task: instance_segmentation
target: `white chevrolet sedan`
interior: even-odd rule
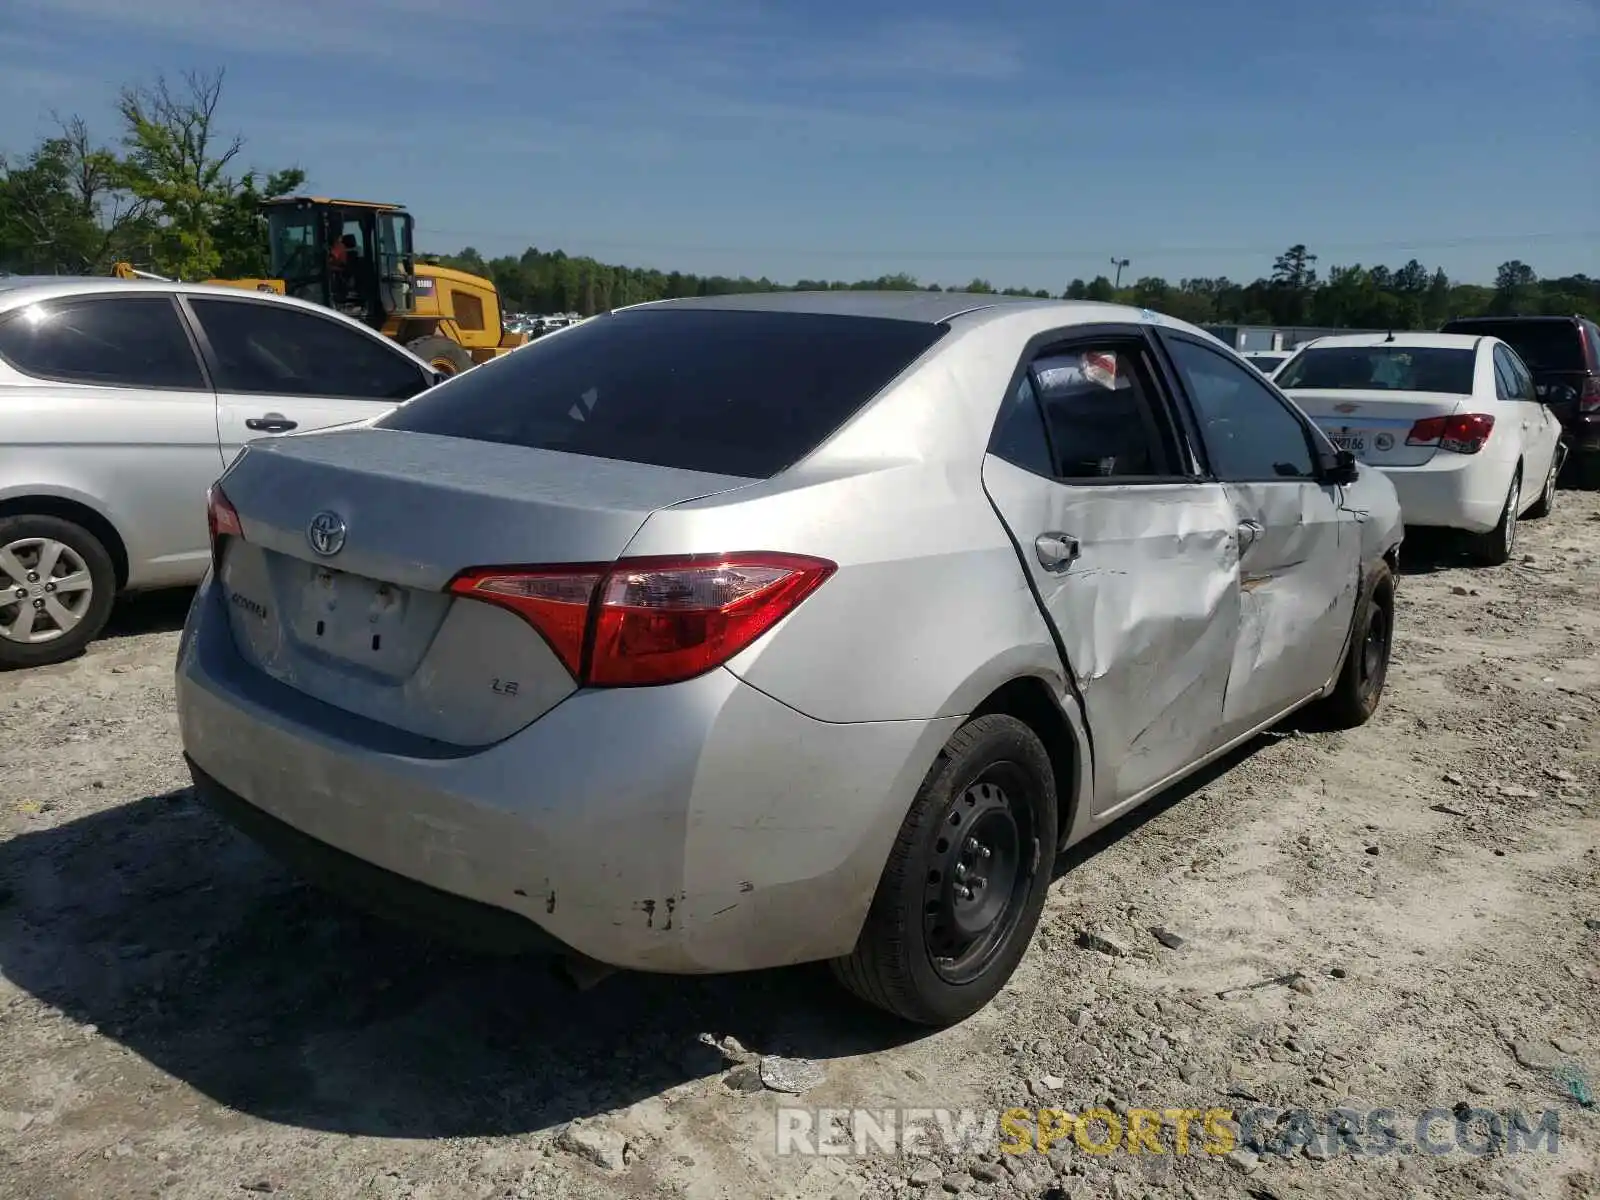
[[[1552,509],[1563,452],[1559,420],[1538,400],[1531,374],[1510,346],[1495,338],[1427,332],[1327,337],[1304,349],[1277,371],[1273,380],[1323,429],[1335,446],[1382,470],[1394,483],[1407,527],[1441,527],[1465,532],[1476,557],[1490,565],[1505,563],[1513,554],[1519,517],[1542,517]]]

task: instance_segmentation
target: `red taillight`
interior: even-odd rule
[[[575,679],[581,675],[582,658],[590,611],[596,587],[604,576],[603,570],[586,568],[526,573],[497,568],[468,571],[451,581],[450,591],[504,607],[523,617],[541,634]]]
[[[1407,446],[1436,446],[1441,449],[1464,454],[1475,454],[1482,449],[1494,427],[1495,417],[1487,414],[1462,414],[1453,416],[1426,418],[1415,422],[1406,439]]]
[[[238,514],[219,485],[213,484],[207,493],[207,512],[209,537],[214,565],[219,569],[221,564],[222,538],[229,536],[243,537],[242,528]]]
[[[1600,377],[1586,377],[1583,383],[1579,398],[1579,411],[1584,412],[1600,411]]]
[[[588,686],[636,686],[677,682],[705,673],[741,652],[790,612],[837,569],[834,563],[798,555],[753,552],[722,555],[630,559],[605,567],[563,567],[532,570],[481,568],[465,572],[450,583],[452,593],[503,606],[525,618],[544,638],[579,683]]]

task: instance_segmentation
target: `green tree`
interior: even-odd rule
[[[95,144],[82,118],[58,120],[59,132],[41,141],[31,152],[16,161],[0,154],[0,267],[31,273],[103,273],[147,232],[148,205],[130,196],[118,183],[119,166],[114,154]]]
[[[1532,268],[1520,260],[1511,260],[1500,265],[1497,271],[1491,308],[1496,315],[1508,315],[1521,313],[1528,307],[1530,296],[1539,280]]]
[[[178,87],[159,76],[153,85],[124,88],[119,101],[125,151],[116,171],[120,184],[146,206],[151,220],[150,257],[154,270],[184,279],[205,279],[222,273],[247,276],[265,274],[268,260],[265,223],[258,210],[260,201],[292,193],[304,183],[305,173],[296,167],[260,174],[250,169],[237,178],[229,172],[245,146],[242,137],[222,133],[217,117],[223,91],[224,71],[185,73]]]
[[[1172,290],[1166,279],[1158,277],[1142,277],[1133,286],[1133,303],[1139,307],[1160,310],[1165,309]]]
[[[218,274],[224,278],[259,278],[267,276],[270,270],[270,252],[267,222],[260,207],[264,201],[291,195],[298,191],[305,181],[305,172],[298,168],[290,168],[259,177],[255,170],[247,170],[226,202],[219,208],[214,227],[214,241],[219,259]]]
[[[234,193],[226,171],[244,146],[241,137],[223,138],[216,126],[216,111],[221,98],[223,75],[220,71],[211,74],[185,73],[182,90],[175,90],[160,76],[152,86],[124,88],[119,103],[127,153],[121,164],[122,180],[129,191],[152,206],[159,219],[154,258],[157,270],[185,279],[203,279],[215,275],[223,259],[217,244],[217,226]]]
[[[1103,275],[1098,275],[1086,286],[1084,299],[1105,302],[1115,300],[1115,289],[1111,280]]]
[[[1430,277],[1426,268],[1414,258],[1393,273],[1393,285],[1396,291],[1420,297],[1427,292],[1430,284]]]
[[[1443,268],[1438,268],[1432,276],[1423,303],[1425,323],[1431,328],[1435,328],[1451,317],[1450,307],[1451,301],[1451,283]]]
[[[1295,244],[1275,259],[1270,279],[1272,283],[1303,292],[1308,291],[1316,285],[1317,275],[1314,264],[1318,261],[1317,256],[1308,252],[1305,244]]]

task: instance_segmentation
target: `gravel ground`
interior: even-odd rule
[[[121,612],[115,633],[75,663],[0,678],[0,1194],[7,1197],[344,1198],[1033,1196],[1038,1197],[1585,1197],[1600,1195],[1600,1139],[1592,1097],[1600,1088],[1600,763],[1600,494],[1562,492],[1555,516],[1526,526],[1521,564],[1485,571],[1408,544],[1396,658],[1379,718],[1352,734],[1277,732],[1070,856],[1023,969],[992,1009],[934,1037],[910,1033],[844,999],[817,968],[710,981],[616,976],[577,992],[539,964],[469,959],[361,917],[299,885],[193,804],[180,761],[169,674],[187,596],[147,598]],[[1093,1155],[1072,1146],[1020,1157],[945,1144],[935,1157],[778,1155],[773,1063],[758,1056],[802,1057],[821,1070],[799,1105],[1112,1108],[1228,1109],[1243,1126],[1236,1148]],[[1400,1148],[1364,1157],[1279,1137],[1297,1126],[1246,1120],[1251,1109],[1326,1111],[1392,1109]],[[1457,1106],[1558,1117],[1557,1143],[1485,1155],[1481,1115],[1456,1140],[1451,1118],[1433,1127],[1449,1154],[1404,1153],[1422,1113]]]

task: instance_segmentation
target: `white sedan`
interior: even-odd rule
[[[1290,350],[1274,350],[1272,351],[1249,351],[1240,353],[1245,361],[1269,378],[1295,353]]]
[[[1343,449],[1384,472],[1394,484],[1407,526],[1449,528],[1467,533],[1475,556],[1489,565],[1507,562],[1514,550],[1518,518],[1545,516],[1553,506],[1562,453],[1559,422],[1539,400],[1529,371],[1510,346],[1495,338],[1427,332],[1326,337],[1303,349],[1277,371],[1272,380]]]

